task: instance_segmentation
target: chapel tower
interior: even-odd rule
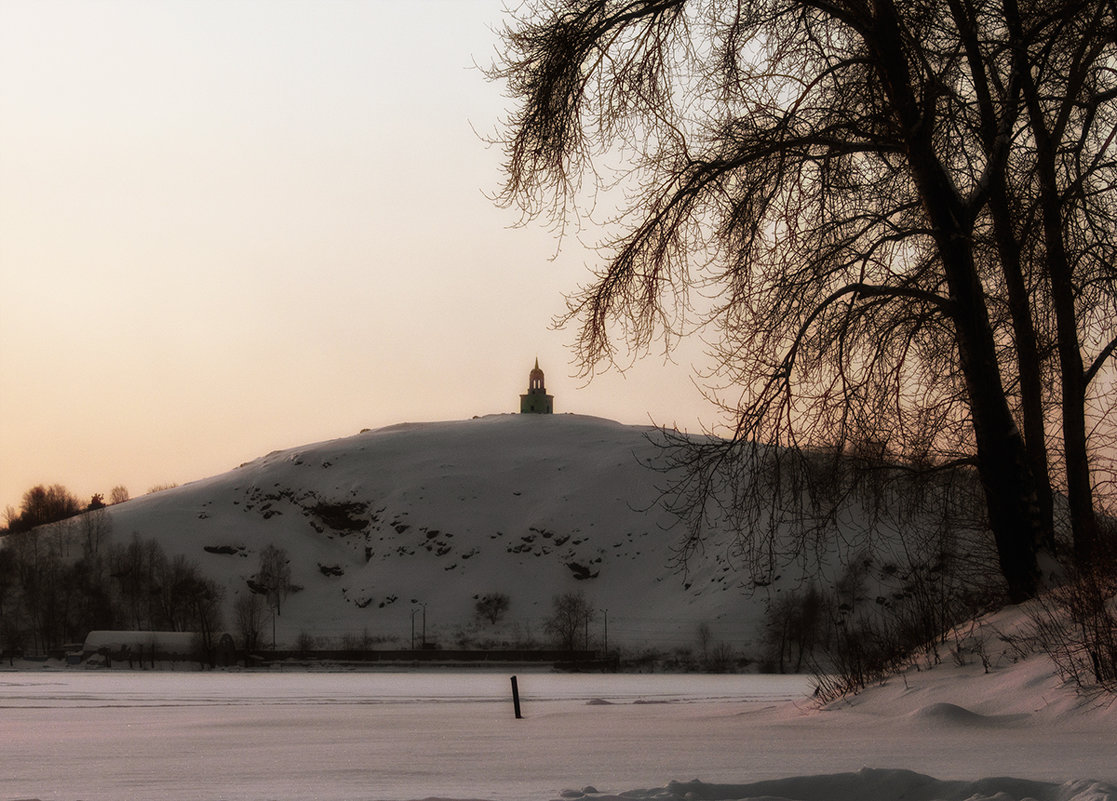
[[[520,414],[553,414],[553,396],[546,393],[544,381],[544,374],[536,360],[534,368],[530,371],[528,393],[520,395]]]

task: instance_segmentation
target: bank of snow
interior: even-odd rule
[[[853,773],[808,776],[740,785],[717,785],[698,782],[672,782],[665,788],[629,791],[621,795],[598,794],[593,787],[586,791],[569,791],[563,794],[563,799],[596,799],[600,801],[629,801],[633,799],[653,799],[659,801],[1022,801],[1108,801],[1117,796],[1117,787],[1098,781],[1073,781],[1060,784],[1007,778],[982,779],[974,782],[942,780],[905,770],[863,769]]]
[[[807,762],[817,770],[753,781],[744,767],[739,784],[673,781],[655,789],[602,794],[591,788],[566,790],[562,798],[721,801],[744,799],[772,801],[1024,801],[1114,801],[1117,797],[1117,700],[1102,694],[1084,698],[1057,675],[1053,662],[1036,647],[1029,606],[1009,607],[948,634],[935,654],[915,658],[907,670],[862,692],[825,705],[801,702],[743,714],[742,731],[763,730],[769,763],[800,767]]]

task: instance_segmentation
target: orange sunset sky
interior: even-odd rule
[[[670,363],[654,352],[622,376],[610,371],[587,384],[571,375],[570,332],[550,329],[567,293],[589,278],[597,232],[591,225],[559,242],[541,222],[517,228],[518,214],[486,199],[500,186],[500,149],[486,146],[508,103],[474,65],[491,62],[502,17],[502,0],[0,0],[0,507],[18,507],[23,491],[39,483],[63,483],[83,500],[123,483],[136,497],[154,485],[203,479],[269,452],[403,421],[441,420],[515,411],[537,356],[559,411],[593,414],[635,424],[662,423],[695,430],[717,418],[689,378],[702,346],[693,341]]]

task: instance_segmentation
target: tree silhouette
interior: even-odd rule
[[[818,508],[820,495],[848,496],[848,459],[871,453],[894,472],[973,470],[1008,595],[1019,601],[1038,591],[1040,551],[1051,549],[1061,525],[1051,500],[1053,489],[1065,491],[1079,564],[1098,555],[1091,469],[1103,455],[1088,445],[1088,426],[1102,418],[1101,372],[1111,372],[1117,300],[1114,142],[1117,137],[1116,8],[1100,0],[1023,3],[1012,0],[554,0],[528,4],[504,31],[505,54],[489,75],[505,82],[515,104],[503,133],[506,181],[500,199],[559,227],[589,218],[596,202],[621,197],[620,214],[603,224],[602,267],[570,303],[562,322],[578,326],[578,358],[586,373],[617,362],[622,348],[634,357],[696,331],[709,343],[715,366],[709,394],[733,420],[724,439],[679,444],[689,477],[675,487],[674,507],[690,526],[686,548],[694,548],[711,516],[734,522],[754,570],[804,555],[812,539],[803,535],[777,555],[771,549],[782,502],[795,503],[802,531],[831,529],[833,505]],[[772,509],[759,512],[755,487],[765,487]],[[818,469],[823,453],[835,455],[830,468]]]
[[[552,614],[544,623],[544,631],[552,637],[561,649],[571,652],[576,651],[579,638],[583,633],[593,616],[593,611],[583,594],[579,593],[568,593],[554,597]]]

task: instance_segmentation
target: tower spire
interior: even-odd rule
[[[528,392],[520,396],[522,413],[553,414],[553,396],[546,393],[544,374],[539,365],[538,357],[536,357],[534,367],[529,374],[529,385]]]

